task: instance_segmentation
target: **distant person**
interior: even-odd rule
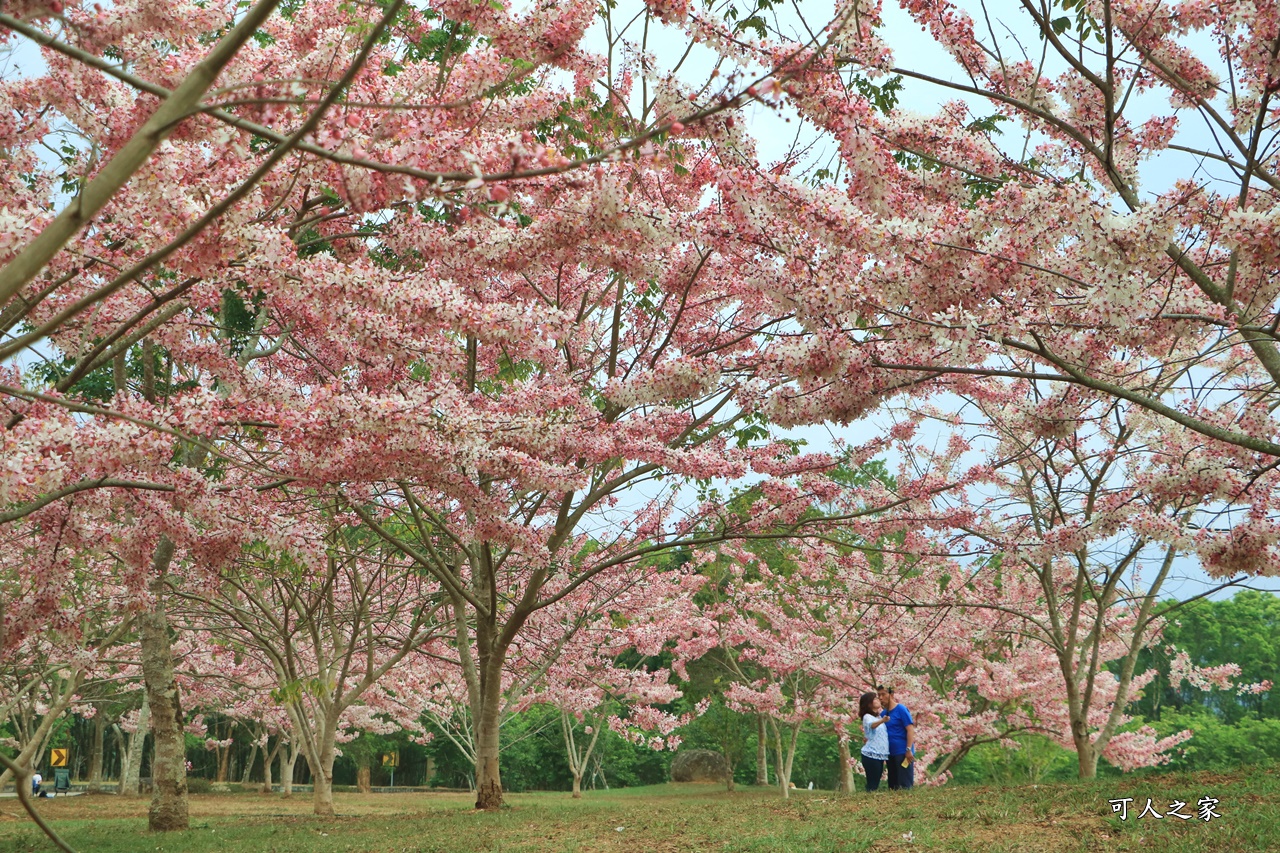
[[[877,690],[880,703],[883,707],[882,715],[886,722],[889,758],[888,763],[888,786],[890,790],[913,788],[914,778],[914,769],[915,731],[913,719],[908,708],[894,698],[894,691],[892,687],[879,686]]]
[[[34,772],[31,777],[32,795],[37,797],[40,795],[43,778],[39,772]]]
[[[859,711],[865,738],[865,742],[861,749],[861,762],[866,775],[866,789],[869,793],[878,789],[889,755],[889,748],[886,723],[888,719],[881,716],[881,704],[875,692],[865,692],[860,696]]]

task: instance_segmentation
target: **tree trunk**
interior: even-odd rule
[[[115,777],[117,785],[118,794],[124,777],[128,744],[124,733],[116,721],[111,727],[116,746],[116,758]],[[111,768],[107,768],[108,774]]]
[[[175,680],[168,622],[163,603],[164,578],[175,551],[173,542],[163,535],[155,548],[150,586],[154,599],[153,608],[138,617],[142,669],[152,721],[154,752],[152,771],[154,795],[150,806],[148,824],[151,831],[186,830],[189,826],[184,734],[177,686]]]
[[[781,737],[781,728],[776,721],[770,720],[770,727],[774,738],[775,761],[775,772],[783,799],[789,799],[790,780],[786,772],[785,763],[783,759],[783,749]]]
[[[309,749],[307,755],[308,763],[312,773],[313,793],[313,813],[318,816],[331,817],[335,814],[333,804],[333,767],[336,756],[336,741],[337,717],[336,713],[322,723],[316,755]]]
[[[218,760],[217,765],[215,783],[225,783],[229,781],[229,768],[232,749],[232,744],[217,747]]]
[[[1086,731],[1083,738],[1078,736],[1074,738],[1077,753],[1078,767],[1078,778],[1083,779],[1091,779],[1096,778],[1099,755]]]
[[[358,792],[362,794],[371,794],[371,767],[366,764],[357,767],[357,776],[356,781]]]
[[[298,747],[291,743],[285,748],[280,750],[280,757],[282,796],[291,798],[296,764],[300,751]]]
[[[575,721],[573,715],[567,711],[562,710],[560,716],[563,735],[569,767],[573,778],[572,791],[573,798],[580,799],[582,795],[582,779],[589,764],[601,730],[601,726],[597,725],[593,727],[589,741],[584,749],[580,747],[574,734],[574,727]]]
[[[767,745],[767,730],[765,718],[762,714],[757,716],[758,729],[757,734],[757,750],[756,785],[768,786]]]
[[[788,792],[792,786],[792,776],[794,764],[794,759],[798,742],[798,737],[801,723],[795,723],[791,729],[790,736],[790,741],[787,747],[783,771],[786,777],[786,784]]]
[[[276,754],[279,750],[279,743],[277,743],[276,752],[264,751],[263,762],[263,784],[261,789],[261,793],[268,794],[272,793],[272,766],[276,758]]]
[[[256,740],[252,743],[250,752],[245,764],[241,780],[241,784],[248,784],[250,781],[251,774],[255,764],[259,747]]]
[[[503,801],[499,762],[500,733],[499,716],[501,682],[500,660],[483,684],[480,711],[476,724],[476,809],[492,810],[501,808]]]
[[[854,789],[854,776],[852,764],[852,758],[849,740],[842,736],[839,740],[839,760],[840,764],[839,783],[839,789],[845,793],[852,793]]]
[[[104,753],[106,722],[103,714],[100,710],[94,715],[90,747],[87,787],[88,793],[102,793],[102,777]]]
[[[144,701],[140,709],[136,731],[130,736],[127,753],[124,759],[124,764],[121,771],[120,794],[126,797],[138,797],[140,793],[140,773],[144,742],[148,731],[150,719],[150,712],[148,703]]]
[[[799,722],[793,725],[788,730],[789,739],[788,743],[784,745],[782,738],[783,727],[775,721],[771,721],[775,740],[776,760],[775,768],[783,798],[788,800],[791,786],[791,776],[800,726]]]

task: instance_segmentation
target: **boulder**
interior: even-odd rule
[[[713,750],[697,749],[680,750],[674,758],[671,765],[671,778],[673,782],[725,782],[729,774],[728,763],[722,754]]]

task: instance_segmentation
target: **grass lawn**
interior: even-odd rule
[[[563,793],[512,794],[501,813],[476,813],[470,795],[446,794],[336,794],[337,819],[311,817],[309,797],[247,794],[191,796],[192,830],[155,836],[145,831],[146,802],[86,796],[38,802],[42,813],[79,853],[247,851],[262,853],[365,851],[372,853],[468,853],[475,851],[614,851],[621,853],[676,851],[887,851],[938,850],[977,853],[1064,851],[1210,851],[1220,853],[1280,851],[1280,775],[1272,768],[1257,768],[1234,774],[1171,774],[1021,788],[955,787],[845,796],[801,790],[784,802],[774,790],[745,789],[729,795],[719,786],[671,785],[585,794],[578,802]],[[55,849],[30,822],[15,799],[0,801],[0,851],[43,851]],[[1172,800],[1183,800],[1192,819],[1137,817],[1149,798],[1162,814]],[[1207,822],[1193,816],[1202,797],[1218,798],[1217,817]],[[1109,798],[1133,797],[1127,821],[1112,813]]]

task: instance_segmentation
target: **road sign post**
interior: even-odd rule
[[[394,778],[395,770],[398,765],[398,751],[393,751],[382,756],[382,761],[384,768],[389,770],[390,774],[390,787],[394,788]]]

